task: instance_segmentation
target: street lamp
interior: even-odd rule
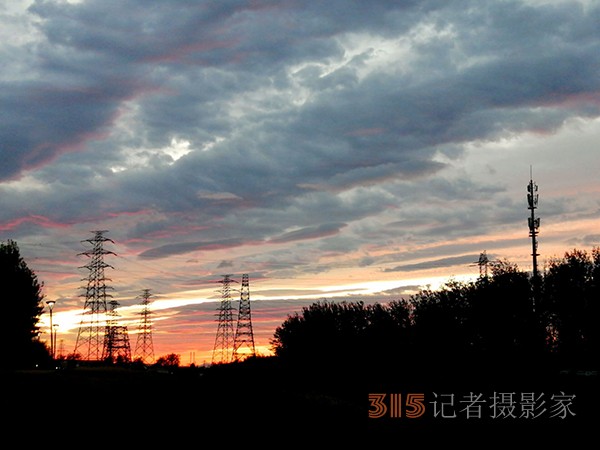
[[[53,326],[54,330],[53,347],[53,358],[57,357],[56,356],[57,350],[57,345],[56,341],[57,335],[57,331],[59,324],[54,324]],[[59,356],[60,358],[60,353]]]
[[[50,315],[50,352],[52,360],[54,360],[54,349],[53,328],[52,317],[53,308],[56,302],[53,300],[47,300],[46,303],[49,309]]]

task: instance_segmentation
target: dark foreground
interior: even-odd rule
[[[344,445],[349,443],[356,447],[379,448],[380,444],[397,448],[407,443],[461,443],[470,448],[487,448],[501,441],[516,444],[526,439],[537,441],[566,437],[575,443],[596,435],[600,414],[598,372],[590,369],[497,370],[477,368],[441,372],[432,367],[420,372],[386,368],[373,369],[334,366],[324,369],[285,366],[271,358],[260,358],[256,361],[205,368],[178,368],[173,371],[116,367],[77,367],[60,370],[33,370],[2,373],[2,434],[6,439],[10,434],[26,443],[51,442],[69,447],[94,443],[111,448],[137,444],[176,447],[219,442],[226,448],[262,443],[288,447],[306,443]]]

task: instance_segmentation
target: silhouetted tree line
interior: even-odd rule
[[[404,360],[406,366],[472,363],[511,364],[551,359],[565,365],[596,365],[599,352],[600,248],[594,248],[590,253],[576,249],[559,258],[551,259],[539,277],[532,277],[507,260],[491,264],[491,274],[470,282],[449,281],[439,290],[422,290],[408,298],[366,305],[362,302],[317,302],[288,317],[275,331],[271,344],[276,357],[282,360],[311,364],[343,364],[357,362],[373,367],[391,361]],[[16,242],[0,243],[0,284],[3,288],[1,339],[5,347],[0,363],[0,369],[27,367],[51,362],[48,347],[39,339],[40,331],[38,325],[43,306],[42,284],[20,255]],[[159,363],[169,366],[179,363],[171,355]]]
[[[351,302],[319,301],[288,317],[275,331],[271,344],[275,355],[283,360],[322,365],[346,364],[351,361],[373,367],[392,361],[405,366],[448,367],[455,365],[475,365],[512,366],[550,361],[562,365],[597,365],[600,291],[600,249],[594,248],[591,253],[575,249],[549,261],[543,273],[533,277],[508,261],[500,261],[490,264],[490,274],[469,282],[449,281],[438,290],[422,290],[406,299],[394,300],[387,303],[365,304],[361,301]]]
[[[0,356],[0,369],[28,367],[38,364],[44,364],[50,362],[50,352],[44,343],[39,340],[39,332],[38,322],[43,309],[43,297],[42,290],[43,284],[39,282],[36,275],[26,264],[15,241],[10,240],[5,243],[0,243],[0,281],[2,301],[0,308],[0,316],[2,320],[0,327],[0,340],[3,344],[2,358]]]

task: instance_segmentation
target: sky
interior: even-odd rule
[[[44,298],[54,300],[58,353],[72,353],[84,305],[89,245],[94,230],[106,230],[106,277],[134,348],[143,289],[151,289],[154,354],[179,353],[183,364],[211,361],[223,275],[231,274],[234,304],[243,273],[249,275],[253,328],[258,354],[270,354],[270,338],[287,316],[318,300],[387,301],[454,280],[468,280],[480,274],[475,263],[484,250],[490,260],[506,259],[525,270],[532,270],[526,190],[531,175],[539,187],[539,240],[540,266],[574,248],[588,251],[600,244],[600,25],[599,0],[524,0],[284,1],[10,0],[0,0],[0,241],[15,240],[27,264],[44,284]],[[48,339],[48,310],[41,316],[41,339]]]

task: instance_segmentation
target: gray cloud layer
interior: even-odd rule
[[[495,226],[520,222],[523,208],[505,195],[506,186],[479,183],[464,177],[433,179],[448,165],[464,156],[464,145],[495,140],[523,132],[553,133],[569,119],[600,117],[600,7],[597,3],[559,2],[539,5],[518,1],[354,1],[304,2],[242,1],[149,3],[144,1],[70,3],[36,0],[21,19],[37,31],[35,37],[21,44],[2,44],[1,57],[9,75],[0,78],[1,225],[18,237],[45,233],[47,229],[114,221],[115,236],[147,259],[260,244],[299,244],[293,258],[280,253],[251,261],[269,268],[269,259],[303,262],[313,250],[342,255],[368,245],[380,248],[392,239],[404,241],[465,236]],[[553,214],[561,214],[570,206],[556,202]],[[291,264],[272,273],[290,276]],[[313,272],[323,268],[316,265],[293,270]],[[362,259],[356,265],[368,266],[378,259]],[[395,218],[390,215],[390,208],[400,208]]]

